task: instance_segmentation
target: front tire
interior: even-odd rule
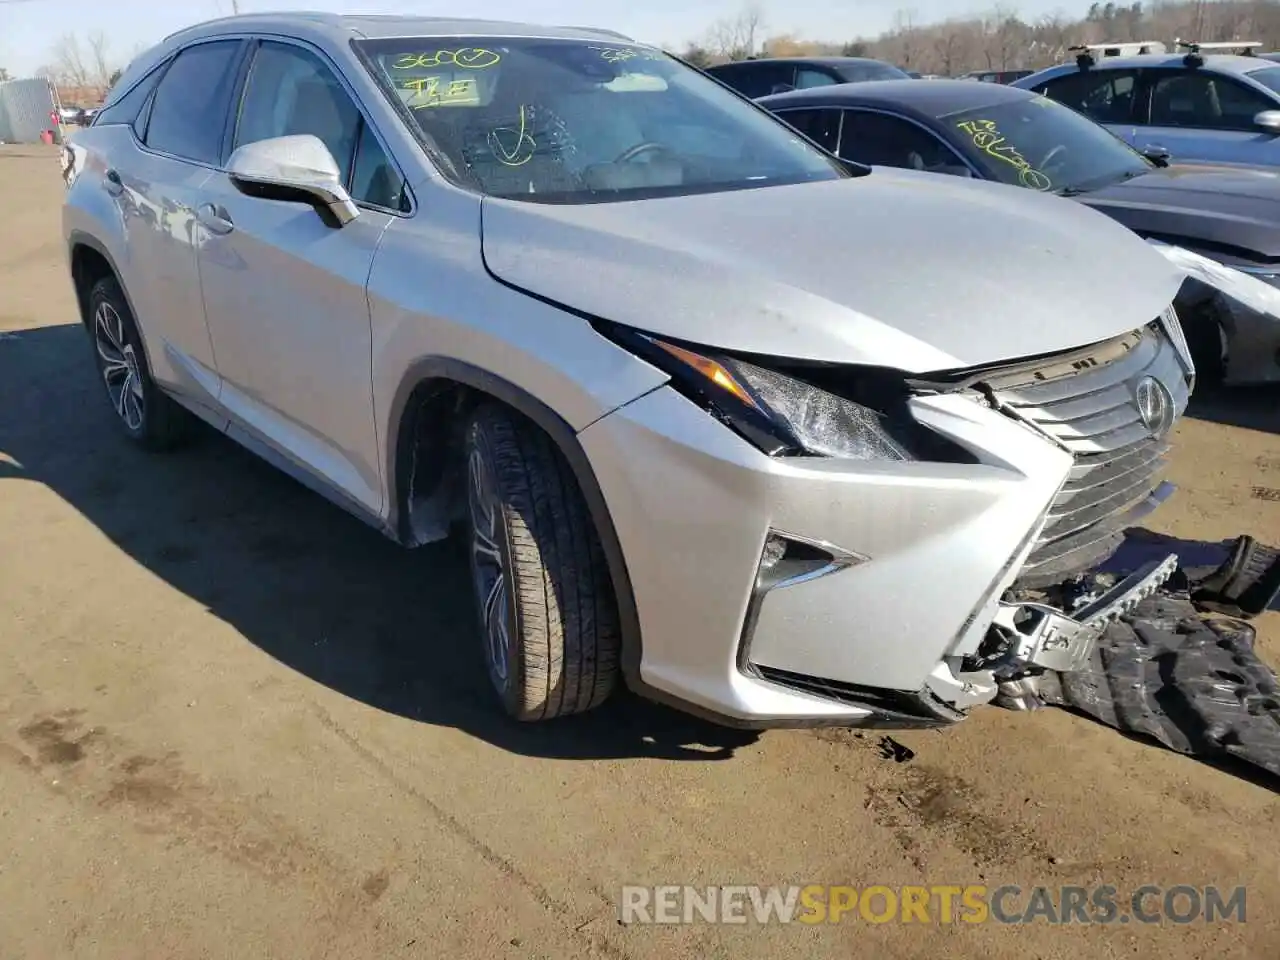
[[[96,367],[117,421],[130,439],[148,450],[168,450],[187,437],[190,425],[189,414],[156,385],[150,373],[141,339],[127,301],[115,278],[105,277],[95,283],[89,294],[89,330],[94,342]]]
[[[599,540],[580,491],[567,465],[546,433],[502,407],[485,404],[473,413],[465,434],[471,574],[480,615],[486,664],[491,682],[509,714],[521,721],[539,721],[590,710],[604,702],[617,681],[620,641],[617,607]]]

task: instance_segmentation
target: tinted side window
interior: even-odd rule
[[[731,86],[742,94],[753,99],[792,88],[794,77],[794,70],[790,65],[761,63],[736,65],[731,69],[713,72],[717,79]]]
[[[151,108],[147,125],[146,142],[153,149],[188,159],[215,164],[219,159],[241,41],[229,40],[197,44],[181,52],[160,81]]]
[[[1151,125],[1178,126],[1213,129],[1254,130],[1253,118],[1259,112],[1273,107],[1265,97],[1225,77],[1202,73],[1181,72],[1159,77],[1152,85],[1151,110]]]
[[[366,127],[362,114],[332,71],[316,55],[299,47],[267,41],[260,45],[251,67],[237,119],[235,147],[276,137],[309,134],[323,141],[338,164],[342,180],[356,200],[400,210],[403,186],[372,130]]]
[[[94,121],[94,125],[119,124],[135,124],[142,108],[164,70],[159,66],[110,106],[100,111]]]
[[[258,50],[248,77],[238,119],[235,146],[281,136],[310,134],[320,138],[337,162],[344,182],[349,179],[361,118],[359,111],[329,69],[311,52],[290,45],[264,42]]]
[[[362,121],[360,135],[357,144],[349,191],[355,200],[393,210],[408,211],[408,205],[404,184],[369,125]]]
[[[836,108],[823,109],[789,110],[781,112],[777,115],[787,123],[830,152],[835,153],[839,140],[841,112]]]
[[[845,111],[839,154],[843,158],[865,164],[941,172],[958,172],[955,168],[964,166],[952,150],[935,135],[908,121],[883,114],[854,111]]]
[[[1047,82],[1038,91],[1100,123],[1121,123],[1132,122],[1136,85],[1136,72],[1115,70],[1102,72],[1084,71],[1067,75]]]
[[[806,67],[801,67],[796,70],[795,85],[796,89],[802,89],[839,83],[839,79],[826,72]]]

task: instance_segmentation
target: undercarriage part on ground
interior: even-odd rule
[[[1188,571],[1191,589],[1191,600],[1200,607],[1246,618],[1256,616],[1272,606],[1280,594],[1280,550],[1266,546],[1247,536],[1242,536],[1232,545],[1229,557],[1220,567],[1203,577],[1194,576],[1195,571]]]
[[[1148,736],[1181,753],[1205,757],[1246,761],[1280,778],[1280,686],[1274,673],[1253,652],[1254,629],[1238,621],[1205,619],[1186,597],[1160,595],[1145,601],[1131,617],[1110,626],[1084,669],[1071,673],[1047,675],[1038,690],[1041,702],[1075,709],[1123,732]]]
[[[1052,704],[1077,711],[1124,732],[1149,737],[1176,751],[1209,759],[1245,761],[1280,778],[1280,685],[1274,672],[1254,653],[1254,629],[1243,621],[1206,615],[1205,608],[1251,618],[1271,606],[1280,592],[1280,552],[1246,537],[1221,545],[1202,544],[1220,565],[1186,566],[1160,590],[1108,625],[1086,659],[1069,671],[1044,670],[1003,681],[995,703],[1014,709],[1034,709]],[[1139,548],[1163,553],[1178,541],[1143,532],[1134,539]]]

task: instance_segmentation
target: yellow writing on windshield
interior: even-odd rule
[[[991,120],[966,120],[957,124],[958,128],[970,136],[973,144],[989,156],[1012,165],[1018,172],[1020,182],[1028,188],[1044,191],[1052,188],[1051,178],[1034,167],[1005,137],[998,128],[996,122]]]
[[[430,107],[451,105],[456,106],[478,106],[482,103],[475,78],[465,78],[453,80],[446,83],[441,76],[430,76],[403,81],[398,85],[403,89],[412,90],[413,94],[406,102],[406,106],[416,110]]]
[[[454,50],[439,50],[432,52],[411,53],[400,56],[392,64],[393,69],[400,70],[446,66],[455,66],[466,69],[482,69],[494,66],[502,60],[500,54],[484,48],[462,48]]]
[[[518,126],[493,128],[487,135],[487,141],[495,159],[505,166],[516,167],[524,165],[532,159],[536,150],[536,144],[532,136],[528,133],[526,109],[522,104],[519,111]]]
[[[593,47],[589,48],[599,52],[602,60],[613,63],[619,63],[638,59],[642,60],[661,61],[666,57],[656,52],[634,47]]]

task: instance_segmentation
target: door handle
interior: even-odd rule
[[[216,235],[226,235],[234,230],[234,225],[225,209],[210,203],[199,205],[197,212],[197,219],[212,233]]]
[[[118,197],[124,192],[124,186],[121,178],[118,172],[114,169],[109,169],[105,171],[104,177],[105,189],[112,197]]]

